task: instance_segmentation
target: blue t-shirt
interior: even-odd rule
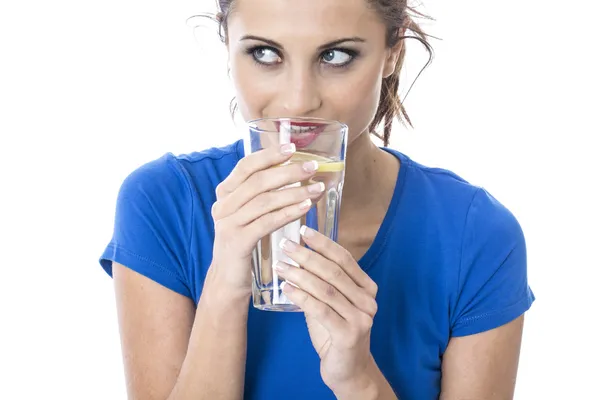
[[[398,151],[383,148],[400,159],[401,165],[391,203],[372,245],[358,263],[378,285],[378,312],[375,317],[371,337],[371,351],[379,367],[399,397],[404,400],[438,399],[440,390],[442,357],[451,337],[470,335],[498,327],[513,320],[530,308],[534,298],[527,281],[525,240],[520,225],[510,211],[483,189],[472,185],[450,171],[423,166]],[[212,256],[214,229],[211,216],[211,205],[216,201],[215,187],[229,175],[244,153],[243,141],[239,141],[228,146],[180,156],[168,154],[137,169],[125,179],[118,196],[113,237],[100,259],[102,267],[111,275],[112,260],[126,266],[197,303]],[[335,399],[334,395],[321,381],[318,355],[312,346],[302,313],[277,313],[257,310],[249,305],[248,344],[244,399],[284,398],[289,399]]]

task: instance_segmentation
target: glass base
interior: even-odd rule
[[[302,310],[297,306],[293,304],[255,304],[254,307],[260,310],[264,311],[287,312],[302,312]]]
[[[255,285],[253,285],[253,306],[260,310],[267,311],[290,312],[302,312],[302,310],[296,305],[291,302],[279,288],[276,292],[269,290],[265,290],[261,291],[257,290]]]

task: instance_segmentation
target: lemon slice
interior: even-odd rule
[[[317,172],[340,172],[344,170],[344,162],[342,161],[330,161],[326,163],[319,163],[319,168],[318,166]]]
[[[292,162],[301,162],[314,160],[318,162],[318,167],[317,172],[340,172],[344,170],[344,161],[332,161],[331,159],[321,156],[310,153],[302,152],[295,152],[291,159]]]

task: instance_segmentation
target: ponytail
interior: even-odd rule
[[[405,43],[402,43],[399,57],[392,74],[384,79],[382,83],[379,104],[374,119],[369,127],[370,132],[383,141],[384,146],[388,146],[391,133],[392,125],[395,118],[405,125],[412,127],[412,123],[407,113],[399,93],[400,76],[405,58],[406,50]],[[388,47],[394,47],[400,42],[406,39],[415,39],[424,45],[429,55],[429,59],[427,63],[419,73],[417,79],[426,67],[430,64],[433,58],[433,50],[427,39],[427,35],[411,17],[406,12],[402,21],[398,28],[393,26],[389,31],[387,40]],[[408,6],[407,9],[420,16],[426,17]],[[416,36],[405,36],[404,31],[411,31]],[[376,131],[382,123],[383,125],[383,133]],[[414,84],[414,81],[408,90],[407,95]]]

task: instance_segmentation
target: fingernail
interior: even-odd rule
[[[295,243],[292,242],[285,238],[284,238],[280,241],[279,246],[280,248],[285,250],[288,251],[293,251],[295,248]]]
[[[314,235],[314,231],[306,226],[307,225],[303,225],[300,229],[300,234],[304,237],[311,237]]]
[[[318,162],[314,160],[310,161],[308,161],[303,164],[303,166],[302,166],[305,171],[310,173],[316,171],[318,168]]]
[[[288,266],[280,262],[277,262],[275,266],[275,270],[279,272],[285,272],[288,268]]]
[[[294,153],[296,151],[296,147],[294,143],[289,143],[287,144],[283,144],[280,149],[282,154],[287,155]]]
[[[312,203],[313,202],[309,199],[306,200],[299,204],[299,208],[303,210],[311,207]]]
[[[325,189],[325,184],[322,182],[317,182],[319,183],[312,184],[307,187],[309,193],[320,193],[324,191]]]

